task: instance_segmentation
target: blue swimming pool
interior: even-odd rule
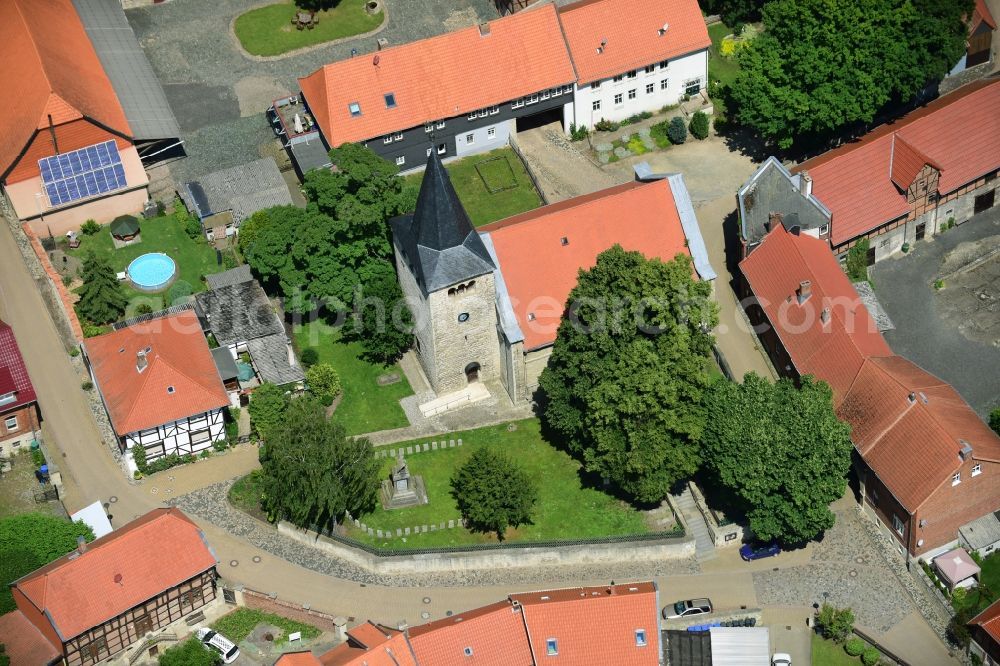
[[[173,259],[162,253],[147,253],[136,258],[129,265],[127,269],[127,275],[132,284],[139,290],[153,292],[161,290],[168,286],[176,275],[176,265]]]

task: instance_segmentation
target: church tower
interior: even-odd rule
[[[499,348],[495,299],[494,263],[482,240],[473,227],[436,152],[431,151],[418,198],[415,213],[390,220],[398,275],[402,290],[414,315],[417,354],[428,380],[438,395],[460,390],[472,382],[499,378]]]

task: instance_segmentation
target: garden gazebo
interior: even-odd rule
[[[135,216],[129,215],[123,215],[114,219],[109,226],[112,236],[116,239],[122,241],[129,241],[134,239],[139,233],[139,221]]]

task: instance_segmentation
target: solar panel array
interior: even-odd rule
[[[39,164],[43,185],[51,205],[56,206],[123,188],[127,185],[119,151],[114,141],[109,141],[70,152],[40,159]]]

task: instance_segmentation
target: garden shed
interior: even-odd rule
[[[956,548],[937,557],[932,561],[942,581],[951,590],[961,587],[972,587],[976,585],[981,569],[963,548]]]
[[[1000,517],[996,514],[1000,512],[992,512],[960,527],[959,532],[960,543],[967,551],[976,552],[981,556],[985,556],[995,551],[1000,545]]]

